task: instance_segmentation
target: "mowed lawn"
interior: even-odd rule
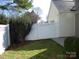
[[[8,50],[2,55],[1,54],[0,59],[63,59],[62,55],[64,54],[64,48],[62,47],[54,41],[49,39],[50,40],[41,40],[28,42],[28,41],[22,45],[18,47],[12,48]]]

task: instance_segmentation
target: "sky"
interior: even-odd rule
[[[41,20],[46,21],[47,21],[47,17],[49,12],[51,1],[52,0],[33,0],[33,4],[34,8],[38,8],[37,7],[41,10],[37,12],[41,12],[40,17],[41,15]]]

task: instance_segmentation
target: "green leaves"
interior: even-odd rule
[[[79,38],[73,37],[69,37],[65,40],[64,45],[66,51],[75,52],[78,50],[79,50]]]
[[[5,6],[0,6],[0,7],[3,11],[5,9],[9,9]]]
[[[32,1],[26,0],[14,0],[14,4],[15,2],[18,6],[19,7],[24,9],[28,9],[32,7]]]
[[[0,5],[0,9],[3,10],[8,10],[6,11],[13,10],[19,12],[19,11],[26,10],[30,9],[32,6],[32,1],[26,0],[14,0],[14,2],[9,3],[11,2],[9,2],[4,5]],[[16,6],[11,6],[12,4],[16,4]],[[3,2],[4,2],[4,1],[3,0]]]
[[[6,16],[1,14],[0,15],[0,24],[7,24],[8,22],[8,20]]]

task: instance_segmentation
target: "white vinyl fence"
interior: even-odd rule
[[[9,24],[5,25],[0,25],[0,54],[4,53],[5,49],[6,49],[10,46],[10,42],[9,33]]]
[[[50,24],[46,23],[44,24],[34,24],[32,27],[32,29],[30,33],[26,38],[26,40],[37,40],[42,39],[53,38],[57,37],[57,33],[56,35],[57,31],[57,29],[55,25],[53,24],[55,23]]]

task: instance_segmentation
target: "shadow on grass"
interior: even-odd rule
[[[64,53],[64,51],[63,47],[62,47],[54,41],[52,40],[39,40],[37,41],[31,41],[28,43],[27,44],[28,40],[25,44],[24,42],[24,45],[21,46],[17,48],[17,46],[15,49],[11,49],[10,51],[13,51],[14,54],[18,53],[17,54],[25,55],[25,59],[57,59],[57,56]],[[9,50],[8,50],[8,51],[9,51]]]

